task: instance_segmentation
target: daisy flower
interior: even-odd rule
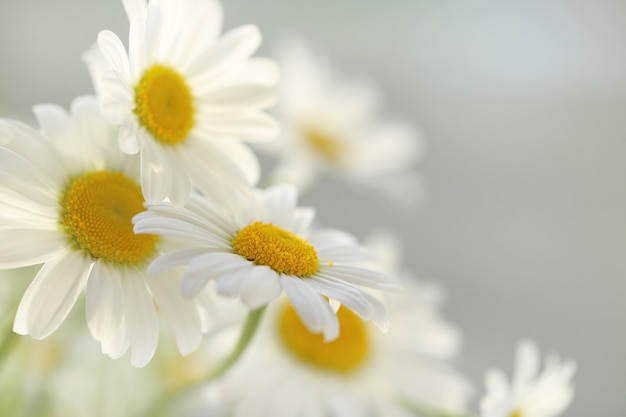
[[[493,369],[487,372],[485,380],[486,394],[480,404],[482,417],[554,417],[560,415],[569,405],[573,397],[574,391],[571,381],[576,369],[575,363],[571,361],[561,361],[556,355],[550,355],[546,358],[545,369],[539,374],[540,357],[537,346],[532,341],[523,341],[518,344],[516,358],[515,375],[510,385],[502,371]]]
[[[313,230],[309,227],[314,217],[313,209],[297,207],[297,191],[293,186],[278,185],[264,190],[255,190],[239,200],[238,206],[227,212],[212,205],[207,199],[193,198],[185,209],[167,205],[152,206],[135,217],[135,232],[140,233],[155,233],[193,240],[196,244],[193,248],[179,250],[163,255],[151,264],[149,271],[157,273],[176,265],[188,264],[184,274],[182,289],[183,295],[192,296],[211,280],[215,280],[217,290],[222,296],[238,296],[245,305],[253,309],[266,305],[284,291],[308,329],[314,333],[323,333],[325,340],[335,339],[339,333],[339,322],[329,302],[336,301],[349,307],[365,320],[372,320],[382,328],[386,328],[385,310],[381,301],[362,288],[390,289],[397,288],[396,279],[379,270],[358,265],[370,256],[370,252],[357,245],[354,238],[340,231],[327,229]]]
[[[0,120],[0,230],[0,268],[11,268],[39,264],[43,265],[21,299],[13,327],[16,333],[43,339],[55,331],[64,320],[85,289],[87,322],[93,337],[101,343],[103,353],[115,359],[131,349],[131,364],[142,367],[150,360],[156,348],[159,330],[157,310],[171,322],[181,353],[190,353],[200,344],[203,319],[200,300],[187,300],[178,294],[178,277],[160,274],[148,279],[146,270],[150,261],[174,243],[169,239],[154,235],[138,235],[133,232],[132,216],[144,210],[144,200],[138,181],[137,157],[122,154],[114,143],[114,131],[101,115],[95,97],[80,97],[73,101],[70,113],[55,105],[38,105],[33,109],[41,127],[41,132],[16,121]]]
[[[344,305],[338,311],[340,334],[336,340],[326,343],[321,336],[310,332],[295,312],[294,305],[285,299],[270,305],[255,339],[245,355],[226,378],[223,397],[231,400],[234,405],[233,417],[298,417],[355,416],[390,417],[411,416],[414,408],[460,415],[465,409],[470,390],[467,380],[444,360],[458,346],[458,335],[455,329],[433,318],[428,306],[434,302],[423,288],[408,283],[403,292],[389,297],[388,308],[391,325],[388,333],[382,334]]]
[[[364,187],[375,187],[396,197],[409,199],[419,186],[419,176],[410,170],[422,151],[419,135],[411,124],[399,121],[383,120],[377,115],[379,100],[378,90],[370,81],[358,77],[348,78],[339,76],[328,59],[317,55],[302,41],[294,39],[283,44],[277,55],[281,70],[280,97],[277,114],[283,128],[279,140],[260,147],[278,158],[277,166],[271,177],[271,181],[292,183],[302,189],[306,189],[315,183],[322,175],[329,174]]]
[[[223,15],[221,5],[215,0],[151,0],[148,5],[144,0],[125,0],[124,5],[130,21],[129,48],[128,53],[119,38],[110,31],[102,31],[97,38],[106,68],[97,68],[99,60],[89,53],[84,56],[92,74],[102,74],[95,81],[104,113],[119,129],[119,143],[122,151],[131,154],[140,153],[142,190],[148,204],[159,203],[166,198],[180,206],[188,197],[192,183],[208,195],[220,195],[223,188],[255,185],[260,174],[257,158],[241,140],[255,141],[271,139],[277,134],[277,122],[261,111],[274,104],[275,95],[271,88],[277,79],[277,67],[272,61],[261,58],[250,58],[262,42],[259,30],[251,25],[235,28],[220,37]]]

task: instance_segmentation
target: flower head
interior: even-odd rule
[[[575,363],[571,361],[561,361],[558,357],[551,355],[546,358],[545,369],[539,374],[539,365],[540,359],[537,346],[531,341],[526,340],[519,343],[517,349],[515,375],[510,385],[501,371],[493,369],[487,372],[485,383],[487,392],[481,403],[481,417],[555,417],[562,414],[569,405],[573,397],[574,391],[571,381],[576,369]]]
[[[278,59],[281,69],[280,98],[277,114],[283,128],[279,140],[259,147],[278,157],[277,166],[270,181],[291,183],[302,189],[310,187],[322,176],[329,174],[362,187],[373,187],[395,197],[411,200],[419,186],[419,177],[411,170],[421,153],[421,146],[416,129],[409,123],[398,121],[382,120],[378,114],[379,92],[372,82],[361,77],[341,77],[327,58],[315,53],[303,41],[293,40],[284,43],[278,54]]]
[[[277,123],[261,111],[275,103],[271,87],[277,80],[277,69],[273,62],[262,58],[250,58],[260,44],[261,36],[256,26],[243,26],[232,30],[221,37],[222,11],[219,2],[212,0],[151,0],[148,5],[144,0],[126,0],[124,4],[130,21],[129,53],[113,32],[104,31],[97,37],[101,56],[91,51],[85,55],[101,99],[104,114],[119,128],[119,142],[122,150],[128,154],[141,153],[141,187],[148,203],[159,203],[166,198],[178,205],[185,203],[193,184],[209,195],[221,194],[221,186],[242,187],[256,184],[260,172],[255,155],[240,140],[256,141],[270,139],[277,133]]]
[[[233,417],[295,417],[299,416],[320,417],[331,415],[365,415],[377,417],[414,415],[409,411],[416,407],[459,415],[464,412],[471,389],[466,379],[450,365],[449,361],[457,352],[460,338],[457,330],[440,317],[438,309],[441,296],[439,289],[431,285],[405,280],[403,292],[387,296],[387,302],[391,326],[388,333],[382,334],[343,304],[337,312],[340,330],[339,337],[331,342],[310,331],[298,317],[292,304],[284,297],[269,307],[263,324],[247,355],[226,380],[224,386],[225,396],[234,400]],[[265,371],[271,366],[272,372]]]
[[[242,195],[237,206],[227,211],[213,205],[207,199],[195,198],[184,208],[167,205],[152,206],[135,217],[135,231],[139,233],[155,233],[193,240],[196,247],[177,250],[155,260],[149,268],[154,272],[160,272],[175,265],[188,264],[182,284],[182,293],[192,296],[211,280],[215,280],[217,291],[225,296],[239,296],[244,304],[253,309],[261,307],[285,292],[308,330],[314,333],[323,333],[325,341],[337,338],[339,332],[337,316],[329,303],[329,299],[344,304],[365,320],[372,320],[382,327],[387,327],[383,303],[362,288],[390,289],[398,287],[395,279],[379,270],[360,266],[359,262],[368,259],[370,253],[359,246],[353,237],[335,230],[311,230],[310,225],[315,214],[311,209],[296,207],[297,191],[294,187],[279,185],[263,190],[256,190],[250,195]]]
[[[150,359],[156,348],[159,330],[158,309],[172,323],[181,353],[188,353],[197,347],[201,338],[201,311],[197,300],[186,300],[172,289],[178,286],[177,277],[159,275],[148,279],[146,269],[151,260],[170,244],[167,239],[156,235],[138,235],[133,232],[132,217],[145,209],[143,196],[138,181],[138,158],[121,153],[114,144],[114,129],[102,118],[95,97],[80,97],[73,101],[70,113],[55,105],[40,105],[35,107],[35,114],[41,127],[41,132],[19,122],[7,120],[0,121],[0,179],[0,212],[0,268],[10,268],[39,264],[43,265],[26,291],[19,305],[14,325],[15,332],[42,339],[54,332],[66,318],[82,292],[86,289],[86,311],[89,328],[94,338],[101,342],[103,352],[114,358],[121,356],[130,348],[132,364],[143,367]]]

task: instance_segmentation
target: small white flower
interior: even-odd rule
[[[315,333],[323,333],[326,340],[333,340],[339,335],[338,320],[327,299],[335,300],[349,307],[365,320],[372,320],[384,329],[387,322],[383,303],[360,287],[383,289],[397,288],[396,279],[378,270],[358,265],[369,257],[369,252],[358,246],[354,238],[336,230],[309,230],[314,214],[313,209],[297,207],[297,190],[290,186],[278,185],[265,190],[257,190],[241,198],[238,206],[227,212],[210,204],[207,199],[193,198],[185,209],[167,205],[150,206],[148,210],[135,217],[135,231],[139,233],[155,233],[194,240],[196,247],[178,250],[162,256],[153,262],[149,270],[156,273],[176,265],[187,264],[182,286],[183,295],[193,296],[211,280],[215,280],[217,291],[224,296],[239,296],[244,304],[253,309],[263,306],[285,292],[309,330]]]
[[[250,58],[261,42],[260,30],[251,25],[236,28],[220,37],[223,15],[219,2],[212,0],[151,0],[148,5],[145,0],[125,0],[124,4],[130,21],[129,49],[127,53],[120,39],[109,30],[99,33],[98,44],[104,59],[96,57],[93,51],[85,55],[99,93],[104,114],[119,128],[119,142],[122,150],[128,154],[141,153],[141,187],[148,203],[159,203],[167,197],[179,206],[188,198],[192,183],[208,195],[220,194],[223,187],[242,187],[257,184],[260,168],[255,155],[240,140],[256,141],[274,138],[278,130],[277,122],[261,111],[274,104],[275,95],[271,88],[277,79],[278,69],[272,61],[261,58]]]
[[[277,113],[283,129],[279,139],[260,148],[276,155],[280,159],[270,181],[291,183],[302,189],[308,188],[324,174],[330,174],[363,187],[375,187],[397,197],[409,199],[419,186],[419,177],[410,169],[421,154],[421,145],[418,134],[412,125],[401,121],[383,120],[377,115],[379,102],[378,91],[370,81],[357,77],[350,78],[339,76],[327,58],[314,54],[303,41],[292,40],[284,43],[277,56],[281,69],[280,98]]]
[[[178,294],[179,278],[165,274],[148,278],[146,269],[150,261],[169,245],[168,240],[156,235],[135,235],[131,218],[144,209],[144,201],[138,181],[138,158],[121,153],[115,144],[114,131],[101,115],[95,97],[81,97],[73,101],[70,113],[55,105],[37,105],[34,110],[41,127],[41,132],[19,122],[7,120],[0,121],[0,268],[11,268],[40,264],[44,264],[22,297],[14,323],[14,332],[42,339],[54,332],[65,319],[83,291],[86,290],[86,312],[88,325],[93,337],[101,343],[103,353],[115,358],[120,357],[130,348],[132,365],[143,366],[150,360],[156,348],[159,330],[158,310],[171,322],[181,353],[194,351],[201,341],[202,321],[198,301],[185,299]]]
[[[550,355],[546,358],[545,369],[539,374],[540,358],[537,346],[532,341],[523,341],[518,344],[516,358],[515,375],[510,385],[506,379],[504,373],[499,370],[493,369],[487,372],[485,381],[486,393],[480,404],[482,417],[555,417],[561,414],[569,405],[573,397],[574,391],[571,381],[576,369],[575,363],[571,361],[561,361],[556,355]]]

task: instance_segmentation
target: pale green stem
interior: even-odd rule
[[[238,361],[249,345],[253,338],[259,325],[266,308],[266,305],[260,308],[249,312],[241,331],[239,338],[233,350],[224,360],[221,364],[206,375],[205,377],[201,378],[187,386],[169,393],[161,397],[150,409],[146,415],[151,417],[162,414],[168,404],[181,395],[187,393],[216,379],[224,374]]]
[[[4,365],[14,346],[18,340],[17,334],[13,332],[12,326],[14,319],[14,315],[10,315],[5,321],[0,329],[2,335],[2,339],[0,339],[0,373]]]

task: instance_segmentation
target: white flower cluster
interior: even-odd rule
[[[214,0],[123,0],[130,25],[127,49],[115,33],[102,30],[95,45],[82,56],[93,79],[95,95],[74,98],[69,111],[51,103],[34,106],[37,128],[9,119],[0,119],[0,267],[5,269],[0,309],[6,318],[0,342],[0,414],[49,416],[150,415],[219,415],[241,417],[464,416],[473,388],[452,362],[460,347],[460,332],[440,316],[441,289],[407,276],[385,255],[401,252],[392,238],[361,246],[348,232],[314,226],[314,209],[298,206],[298,192],[311,188],[321,173],[364,186],[374,186],[396,196],[410,196],[419,181],[411,166],[421,154],[417,131],[408,123],[381,121],[376,115],[377,93],[369,81],[342,79],[300,41],[288,44],[278,62],[254,56],[262,38],[256,26],[242,26],[222,34],[223,8]],[[518,375],[510,388],[500,373],[489,373],[486,398],[481,403],[483,417],[552,417],[562,412],[571,400],[574,364],[552,359],[537,380],[537,350],[527,343],[520,348]],[[279,158],[269,186],[259,187],[260,165],[248,142]],[[176,349],[164,341],[157,347],[163,322],[173,331]],[[34,277],[24,291],[9,276]],[[104,355],[116,360],[129,352],[130,364],[96,355],[95,341]],[[266,112],[278,101],[277,120]],[[77,318],[82,313],[86,319],[89,337]],[[184,395],[203,387],[195,399]],[[278,98],[275,89],[281,71],[282,77]],[[17,268],[40,265],[37,272]]]

